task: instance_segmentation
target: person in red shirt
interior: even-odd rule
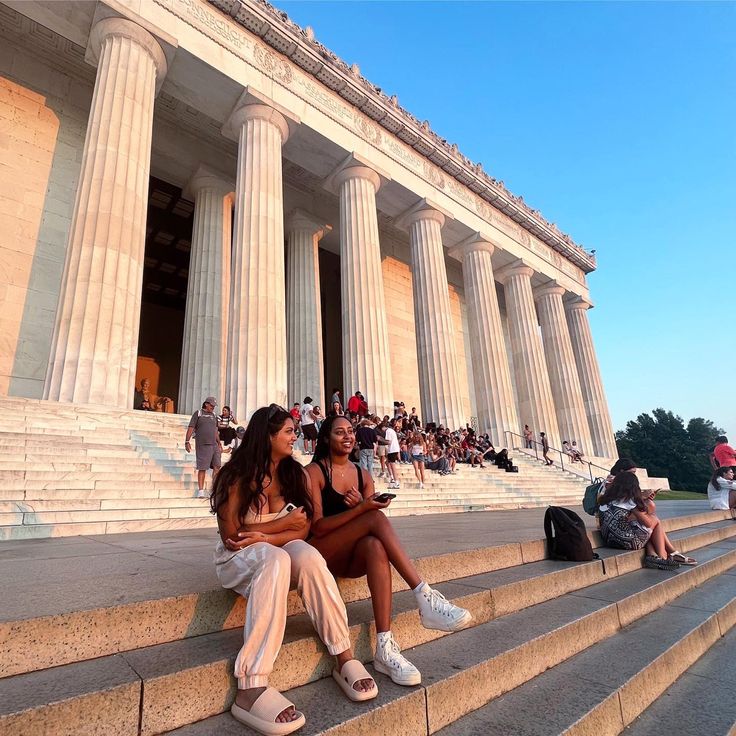
[[[723,436],[716,437],[716,445],[713,452],[715,460],[719,467],[736,467],[736,450],[729,445],[727,437]]]
[[[300,420],[300,402],[295,402],[291,410],[290,409],[290,414],[294,420],[298,427]]]
[[[351,417],[357,417],[359,413],[360,409],[361,402],[362,396],[360,391],[356,391],[354,395],[349,398],[348,402],[347,409]]]

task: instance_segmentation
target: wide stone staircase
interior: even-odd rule
[[[0,539],[13,539],[211,527],[215,525],[206,500],[196,499],[196,473],[193,468],[194,455],[184,452],[184,438],[189,416],[127,411],[27,399],[1,398],[0,403]],[[420,489],[411,466],[399,466],[402,488],[388,511],[393,516],[488,509],[505,509],[580,502],[585,482],[573,474],[543,467],[532,459],[519,454],[513,456],[521,471],[512,475],[493,467],[482,469],[459,465],[457,474],[443,477],[428,471],[424,490]],[[306,463],[309,458],[298,451],[297,458]]]
[[[296,594],[290,593],[287,633],[270,683],[286,693],[308,717],[301,734],[413,736],[430,734],[522,736],[636,734],[722,736],[736,732],[736,628],[736,525],[729,512],[705,512],[663,520],[678,549],[696,556],[700,564],[670,573],[642,568],[642,553],[597,549],[604,561],[565,563],[546,560],[543,540],[534,535],[489,546],[512,515],[536,514],[529,523],[538,524],[541,513],[520,511],[398,519],[397,527],[409,524],[430,536],[416,562],[424,579],[474,614],[473,627],[450,635],[423,629],[411,594],[401,580],[394,579],[394,634],[423,676],[422,685],[406,689],[377,674],[379,698],[362,704],[348,703],[329,676],[332,662],[315,636]],[[101,554],[85,563],[87,578],[77,576],[79,591],[62,592],[84,540],[42,540],[0,543],[0,560],[28,573],[27,589],[37,591],[37,601],[21,601],[17,581],[0,617],[0,730],[1,736],[72,735],[130,736],[171,733],[181,736],[240,736],[252,734],[227,713],[234,695],[233,661],[242,641],[243,601],[217,587],[210,560],[213,538],[208,529],[177,534],[101,536],[93,544],[120,544],[121,556]],[[357,657],[370,662],[375,637],[365,581],[341,581]],[[135,549],[152,555],[151,562],[114,584],[117,569]],[[163,562],[187,559],[192,566],[174,594]],[[78,595],[88,595],[86,605],[78,605]],[[482,542],[486,522],[489,529],[487,544]]]

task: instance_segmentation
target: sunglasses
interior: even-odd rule
[[[276,414],[276,413],[280,411],[284,413],[288,413],[287,409],[277,404],[273,403],[269,405],[269,411],[267,419],[270,421]]]

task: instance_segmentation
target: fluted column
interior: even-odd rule
[[[502,268],[496,275],[504,286],[518,401],[519,425],[527,424],[534,430],[536,440],[540,431],[545,432],[550,444],[559,446],[559,434],[553,399],[538,326],[531,283],[533,269],[521,262]]]
[[[578,296],[564,302],[572,348],[576,364],[594,452],[597,456],[607,458],[617,458],[618,456],[612,424],[591,333],[587,312],[591,304]]]
[[[180,379],[178,411],[188,414],[199,407],[204,397],[212,395],[222,402],[224,396],[230,278],[232,235],[232,212],[234,197],[234,185],[201,166],[185,189],[185,195],[193,197],[195,202],[190,257]]]
[[[256,409],[273,402],[285,405],[287,397],[286,326],[282,163],[281,149],[289,134],[287,121],[278,111],[264,104],[246,104],[235,111],[228,122],[229,131],[237,131],[239,141],[235,206],[235,228],[232,259],[231,298],[226,382],[230,405],[240,421],[247,421]]]
[[[368,167],[356,165],[343,168],[334,179],[339,189],[342,317],[343,339],[343,370],[345,395],[349,396],[359,389],[364,394],[370,407],[381,415],[389,413],[393,400],[390,356],[375,195],[380,185],[380,179],[377,173]]]
[[[463,426],[467,420],[462,409],[454,332],[451,313],[444,251],[441,234],[445,219],[441,213],[430,207],[413,210],[404,220],[409,229],[412,271],[415,328],[417,344],[422,415],[426,420],[454,429]]]
[[[44,396],[49,399],[132,408],[137,357],[154,98],[167,69],[166,57],[156,38],[135,23],[119,18],[106,18],[95,24],[89,39],[90,50],[97,61],[97,72],[72,220]]]
[[[286,289],[287,319],[288,389],[289,402],[302,401],[307,394],[321,402],[324,395],[324,372],[318,244],[324,233],[331,228],[302,210],[296,208],[286,220],[287,244],[287,284]]]
[[[535,296],[540,323],[545,356],[561,440],[576,441],[582,452],[592,455],[593,449],[580,384],[562,299],[566,289],[553,282],[536,289]]]
[[[513,393],[509,363],[501,320],[492,263],[493,245],[478,234],[464,241],[453,249],[450,253],[462,261],[464,287],[470,337],[471,361],[480,431],[488,431],[495,446],[502,447],[506,443],[505,430],[519,432],[519,423]]]

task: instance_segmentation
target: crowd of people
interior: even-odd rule
[[[414,407],[409,413],[402,402],[394,402],[393,417],[371,415],[364,396],[356,391],[344,410],[339,392],[335,389],[326,417],[309,395],[288,410],[274,404],[257,409],[244,429],[226,405],[218,415],[216,397],[208,396],[188,424],[186,450],[195,435],[199,495],[208,497],[220,531],[214,561],[221,584],[247,598],[243,645],[234,664],[238,687],[232,713],[235,718],[263,734],[288,734],[304,725],[305,715],[267,683],[284,635],[288,589],[295,585],[315,628],[335,662],[333,678],[348,700],[359,702],[377,697],[379,683],[352,654],[346,611],[334,578],[367,577],[376,628],[374,670],[400,685],[411,686],[421,683],[420,670],[405,657],[392,630],[392,567],[413,591],[423,626],[449,632],[467,627],[472,614],[450,602],[425,582],[405,551],[385,513],[399,487],[398,464],[411,464],[421,488],[429,470],[442,475],[455,472],[459,462],[480,469],[491,463],[511,473],[515,468],[506,448],[496,450],[487,434],[479,434],[469,426],[453,430],[430,423],[423,425]],[[606,546],[629,550],[645,549],[644,566],[665,570],[698,563],[674,547],[656,513],[655,492],[641,491],[634,461],[619,458],[601,486],[597,501],[601,536]],[[736,453],[722,436],[716,448],[717,463],[707,492],[713,508],[736,508]],[[376,457],[389,489],[377,492],[373,472]],[[313,456],[305,468],[293,455],[300,439],[303,451]],[[211,468],[213,477],[211,494],[204,491],[205,473]],[[562,447],[571,458],[577,453],[574,441]]]

